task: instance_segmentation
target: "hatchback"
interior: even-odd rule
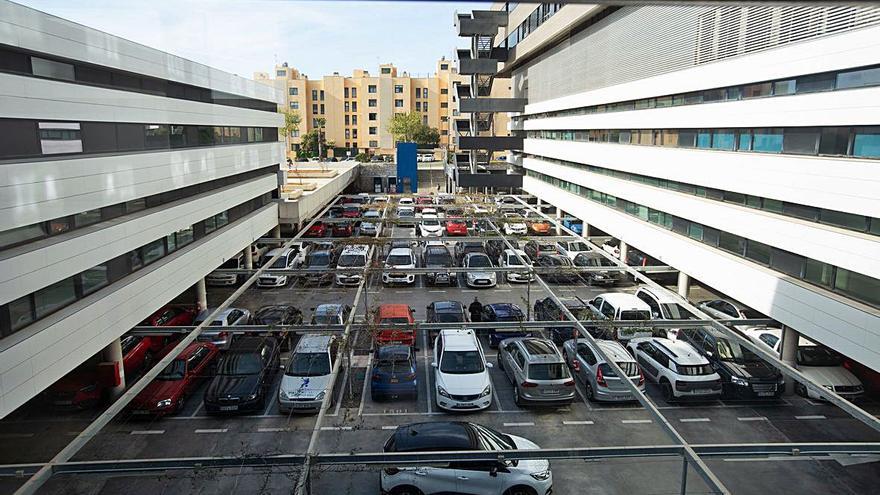
[[[563,356],[568,364],[585,385],[587,398],[592,401],[631,401],[637,398],[621,380],[596,349],[586,338],[567,340],[563,345]],[[635,360],[624,348],[619,342],[599,339],[595,342],[607,358],[612,359],[622,369],[630,380],[643,392],[645,391],[645,379]]]
[[[385,398],[401,396],[417,397],[418,385],[416,367],[414,355],[410,346],[402,345],[386,345],[378,348],[372,369],[371,378],[371,397],[374,401]]]
[[[302,337],[291,355],[280,384],[278,396],[279,402],[279,408],[282,413],[297,412],[315,412],[320,409],[330,384],[331,372],[338,353],[338,347],[336,337],[332,335],[322,335],[310,334]]]
[[[503,340],[499,345],[498,364],[514,386],[514,401],[518,407],[528,404],[543,405],[568,405],[575,399],[575,383],[562,356],[550,340],[532,337],[520,337]]]

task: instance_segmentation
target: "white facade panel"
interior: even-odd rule
[[[151,95],[128,91],[117,90],[9,74],[0,74],[0,107],[5,118],[70,120],[83,121],[176,124],[275,127],[283,126],[283,114]]]
[[[182,149],[178,150],[13,163],[0,166],[0,231],[31,224],[180,188],[285,162],[284,143],[280,142]]]
[[[870,159],[838,158],[674,148],[652,146],[526,139],[523,146],[526,153],[645,175],[800,204],[880,218],[880,162]]]
[[[652,208],[813,259],[844,268],[876,278],[880,278],[880,237],[862,234],[816,223],[686,194],[553,164],[532,158],[524,158],[524,167],[619,197]]]
[[[523,187],[527,191],[602,230],[636,247],[645,247],[647,252],[658,259],[685,272],[694,278],[795,329],[811,339],[823,343],[847,356],[876,370],[880,369],[880,311],[797,281],[773,271],[642,221],[623,213],[582,198],[530,177],[524,177]]]
[[[3,252],[0,256],[0,304],[4,304],[25,294],[31,293],[151,242],[164,236],[190,226],[204,219],[277,188],[277,179],[274,174],[211,193],[206,193],[195,199],[179,201],[169,206],[150,209],[131,215],[131,220],[124,217],[100,223],[67,234],[35,242]]]
[[[225,228],[214,236],[188,247],[145,268],[130,277],[114,284],[32,325],[33,331],[29,337],[13,346],[0,350],[0,418],[8,414],[107,345],[179,294],[183,289],[191,286],[230,257],[250,244],[277,225],[278,214],[277,205],[273,203]]]
[[[5,0],[0,0],[0,43],[57,56],[198,86],[268,101],[283,102],[281,94],[277,96],[272,88],[258,84],[251,80],[238,76],[137,43]]]

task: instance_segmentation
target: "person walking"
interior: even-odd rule
[[[475,297],[473,302],[469,306],[469,310],[472,322],[481,322],[481,316],[483,305],[479,301],[477,297]]]

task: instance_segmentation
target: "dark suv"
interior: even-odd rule
[[[710,328],[679,329],[679,338],[689,343],[707,358],[715,372],[719,374],[722,380],[722,397],[751,400],[760,399],[777,399],[785,391],[783,375],[775,368],[768,364],[755,354],[738,343],[728,338],[718,331]]]
[[[439,323],[462,322],[468,321],[466,309],[462,303],[458,301],[446,300],[448,301],[434,301],[427,305],[426,310],[427,316],[426,323]],[[429,346],[433,346],[435,338],[439,333],[439,329],[433,329],[428,331],[428,338]]]
[[[557,321],[568,320],[561,310],[558,304],[550,297],[535,301],[534,308],[534,319],[537,321]],[[578,320],[583,321],[592,319],[592,314],[586,302],[579,298],[565,298],[561,300],[566,307]],[[559,345],[568,340],[579,337],[575,327],[551,327],[546,329],[551,339],[555,344]]]
[[[455,262],[448,248],[443,243],[428,243],[425,247],[423,253],[423,266],[427,268],[439,270],[435,272],[427,272],[426,277],[427,283],[431,285],[437,285],[442,284],[452,286],[457,285],[457,274],[446,270],[455,266]]]
[[[516,304],[508,303],[493,303],[484,306],[481,315],[481,322],[520,322],[525,320],[525,314]],[[530,332],[525,330],[507,329],[497,331],[491,328],[488,331],[489,344],[491,348],[497,348],[501,340],[508,338],[530,336]]]
[[[276,339],[261,337],[240,337],[235,340],[230,348],[222,357],[217,367],[217,372],[205,392],[204,402],[206,413],[213,414],[248,412],[263,412],[269,393],[269,389],[280,366],[280,344]]]

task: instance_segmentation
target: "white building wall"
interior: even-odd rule
[[[187,247],[33,324],[28,330],[32,335],[10,347],[0,349],[0,418],[6,415],[43,390],[85,360],[102,350],[108,343],[117,338],[217,267],[224,261],[263,235],[277,224],[278,216],[277,205],[273,203],[252,214],[229,225],[216,234]],[[9,339],[5,339],[0,343],[6,345]]]

